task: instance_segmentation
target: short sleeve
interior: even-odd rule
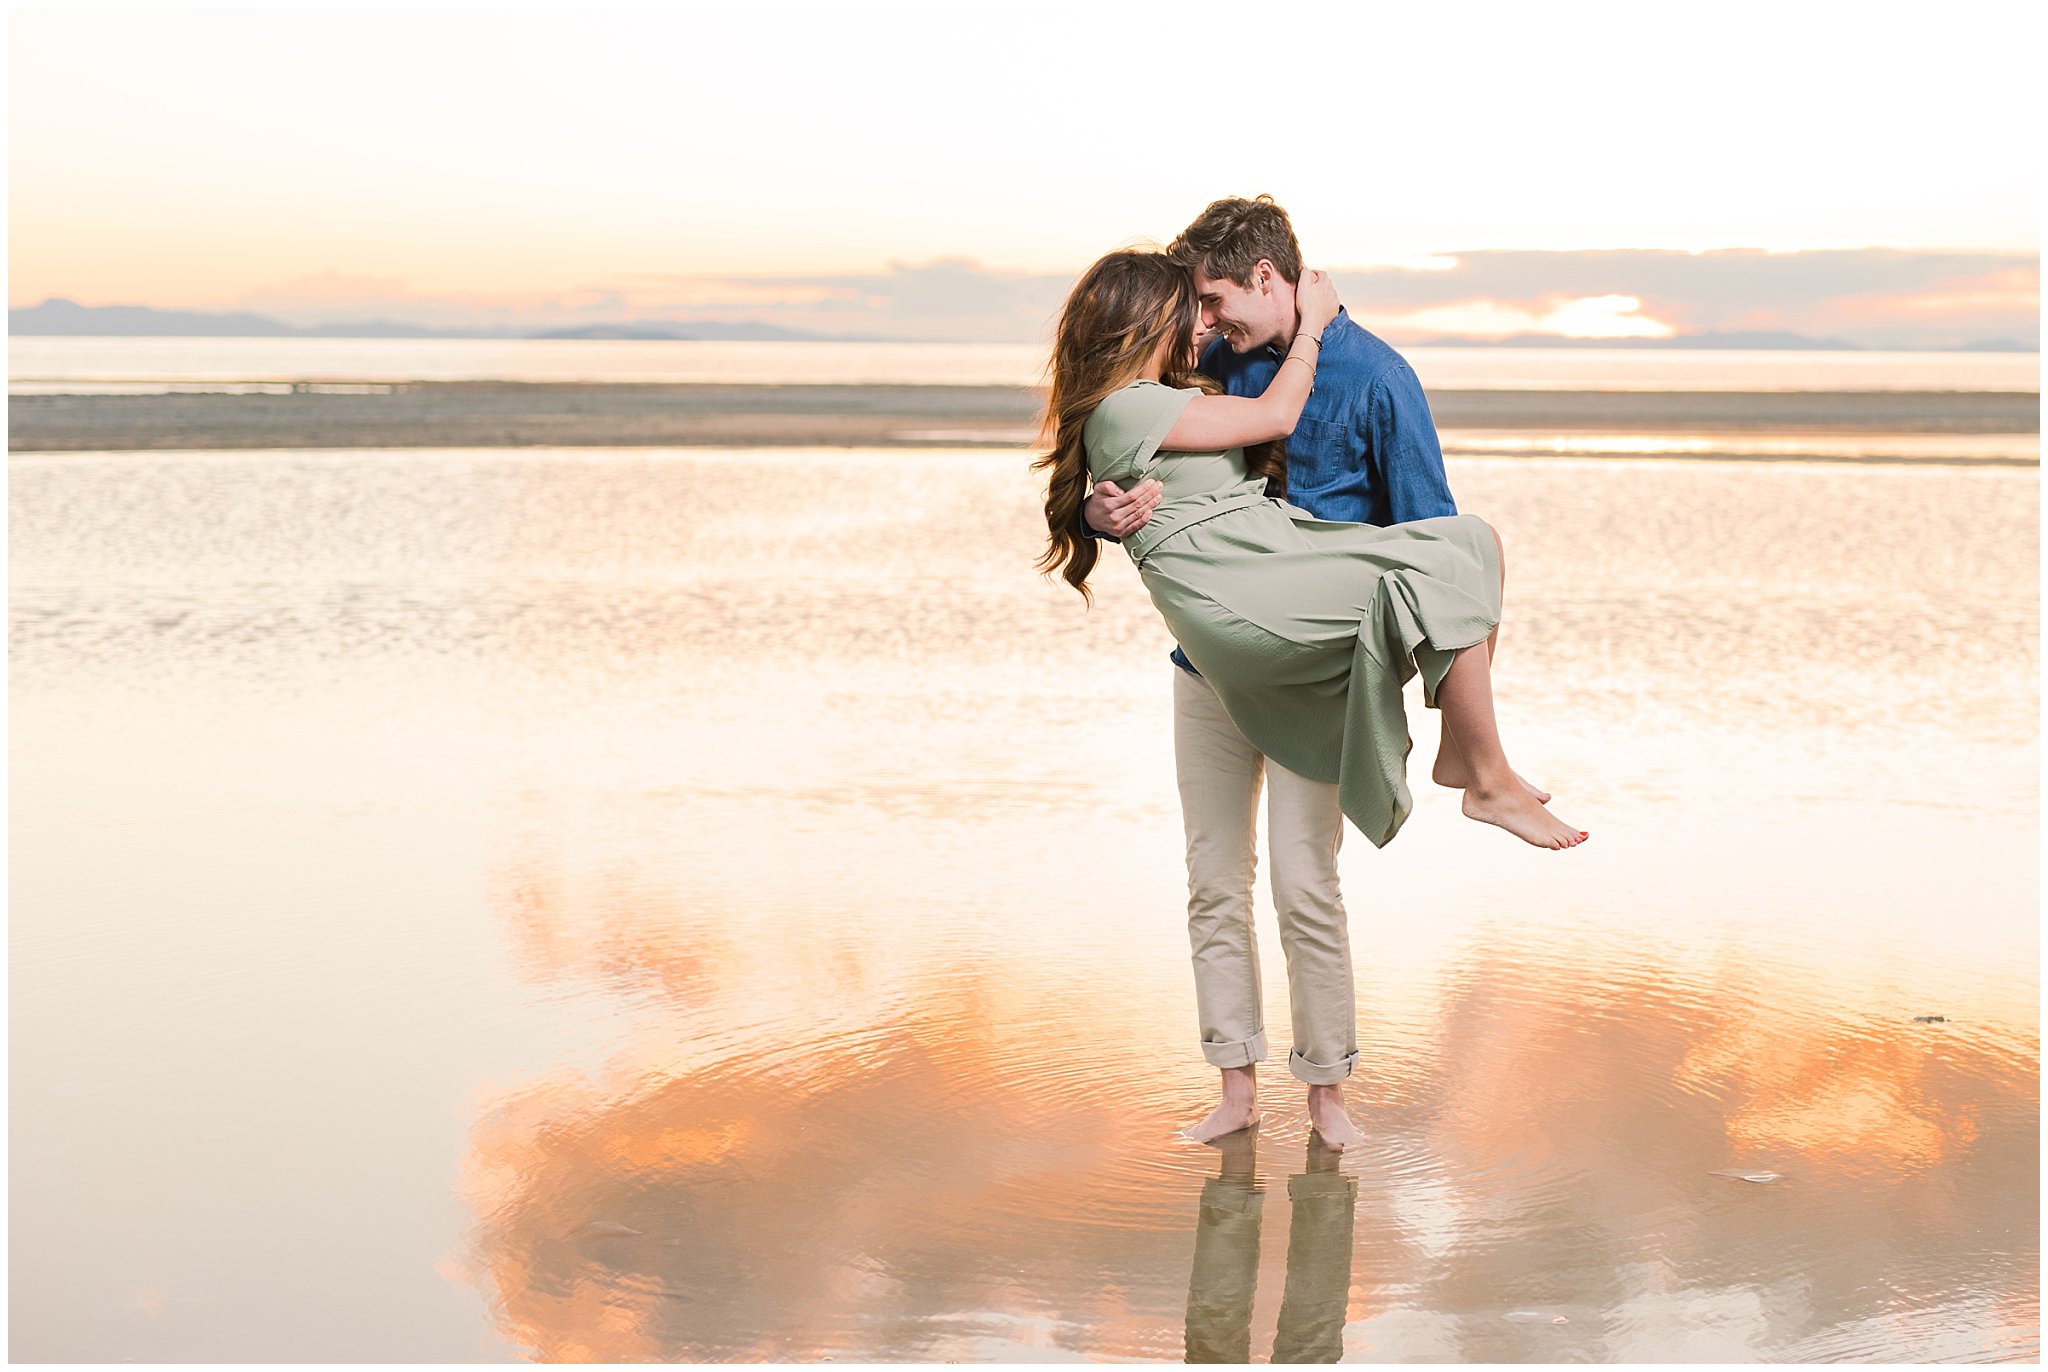
[[[1140,478],[1149,470],[1151,460],[1197,391],[1180,389],[1142,380],[1107,397],[1090,416],[1082,431],[1091,475],[1094,481]]]

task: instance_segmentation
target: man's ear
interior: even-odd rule
[[[1278,275],[1277,270],[1269,259],[1261,258],[1255,264],[1252,272],[1255,285],[1263,291],[1270,291],[1274,280]]]

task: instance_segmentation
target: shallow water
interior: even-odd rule
[[[1344,1359],[1360,1361],[2027,1360],[2038,1359],[2037,471],[1454,456],[1453,489],[1506,535],[1510,583],[1497,686],[1511,755],[1594,841],[1557,855],[1471,824],[1423,777],[1436,717],[1415,710],[1417,813],[1392,847],[1345,846],[1363,1056],[1348,1095],[1368,1141],[1340,1158],[1313,1142],[1285,1066],[1285,975],[1265,898],[1266,1123],[1224,1149],[1174,1144],[1215,1084],[1195,1045],[1163,629],[1118,553],[1103,561],[1095,610],[1035,578],[1032,490],[1014,453],[529,451],[19,456],[12,458],[11,1355],[18,1360]]]
[[[375,383],[414,380],[476,380],[613,383],[1042,385],[1047,351],[1040,343],[858,343],[524,339],[379,339],[24,336],[9,339],[10,391],[15,394],[160,393],[167,389],[288,390],[291,382]],[[2038,391],[2038,353],[1713,350],[1690,349],[1443,347],[1403,347],[1429,391],[1477,389],[1676,391]]]

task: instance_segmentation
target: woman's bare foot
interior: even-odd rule
[[[1339,1151],[1362,1140],[1362,1134],[1344,1111],[1340,1087],[1335,1086],[1310,1086],[1308,1096],[1308,1112],[1312,1127],[1328,1148]]]
[[[1240,1131],[1258,1123],[1261,1117],[1256,1103],[1225,1100],[1201,1122],[1178,1131],[1181,1136],[1195,1142],[1206,1142]]]
[[[1432,769],[1432,779],[1439,785],[1452,789],[1465,789],[1472,784],[1471,772],[1462,757],[1440,753]],[[1516,773],[1516,779],[1538,803],[1547,805],[1551,799],[1551,794]]]
[[[1465,788],[1462,810],[1467,817],[1503,828],[1535,846],[1556,849],[1568,848],[1587,840],[1587,832],[1573,829],[1550,813],[1520,786],[1510,785],[1489,789],[1474,785]]]

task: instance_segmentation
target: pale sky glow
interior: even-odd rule
[[[1495,339],[1530,333],[1553,333],[1566,337],[1586,339],[1642,338],[1670,338],[1676,332],[1670,325],[1641,315],[1641,300],[1622,294],[1546,301],[1540,311],[1483,299],[1456,302],[1409,311],[1379,309],[1364,304],[1350,311],[1366,326],[1380,332],[1451,335]]]
[[[1828,6],[1688,6],[1362,6],[1252,12],[1215,6],[694,6],[614,11],[13,10],[9,19],[10,304],[63,295],[85,303],[221,309],[276,292],[456,297],[488,303],[643,298],[649,279],[830,276],[955,257],[1018,273],[1071,273],[1111,246],[1170,235],[1214,196],[1270,191],[1290,209],[1312,261],[1422,266],[1473,249],[1929,247],[2036,251],[2041,140],[2033,130],[2030,6],[1950,4],[1895,25]],[[1587,322],[1626,319],[1612,306],[1580,308]]]

